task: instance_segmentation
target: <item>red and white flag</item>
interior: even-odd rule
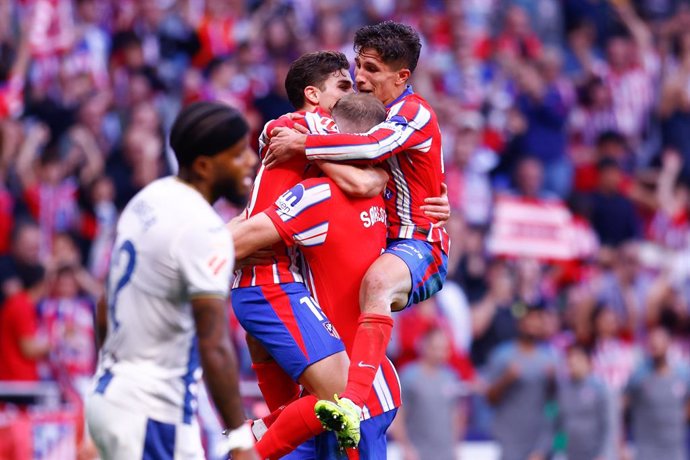
[[[529,199],[511,196],[499,195],[496,200],[492,225],[488,241],[488,248],[492,255],[510,257],[525,257],[546,260],[570,260],[586,257],[594,253],[597,247],[596,236],[580,221],[575,220],[566,206],[561,202]]]

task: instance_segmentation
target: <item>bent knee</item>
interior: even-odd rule
[[[411,289],[411,276],[407,265],[398,257],[388,254],[383,254],[367,271],[360,290],[360,304],[362,312],[377,313],[385,313],[405,305]]]

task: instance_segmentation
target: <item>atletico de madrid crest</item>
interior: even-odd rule
[[[339,335],[334,327],[331,322],[327,321],[322,323],[325,328],[329,334],[333,337],[337,339],[340,339]]]

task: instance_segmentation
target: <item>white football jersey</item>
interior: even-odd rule
[[[230,234],[221,219],[199,192],[175,177],[167,177],[153,182],[137,194],[127,205],[120,218],[107,282],[108,324],[107,338],[100,355],[94,391],[101,394],[108,400],[164,423],[190,423],[196,411],[196,395],[201,376],[194,320],[189,300],[197,296],[214,296],[227,299],[234,258],[234,250]]]

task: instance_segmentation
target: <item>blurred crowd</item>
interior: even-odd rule
[[[458,439],[495,439],[504,449],[504,458],[539,460],[562,454],[571,459],[627,458],[633,452],[641,459],[681,459],[687,456],[686,402],[689,394],[690,315],[690,2],[679,0],[51,0],[0,1],[0,381],[58,381],[66,400],[78,404],[95,364],[93,304],[102,293],[118,212],[142,186],[176,169],[165,136],[180,106],[201,99],[221,100],[244,111],[256,136],[265,122],[291,110],[282,82],[291,61],[307,50],[340,50],[352,59],[352,36],[360,25],[392,19],[413,25],[422,35],[424,49],[412,84],[437,110],[443,137],[449,199],[454,213],[446,226],[453,240],[447,284],[438,296],[398,315],[390,353],[401,371],[405,408],[392,432],[408,459],[451,459]],[[238,211],[220,202],[216,208],[228,219]],[[243,351],[242,331],[232,322],[238,348]],[[243,376],[252,379],[245,354]]]

